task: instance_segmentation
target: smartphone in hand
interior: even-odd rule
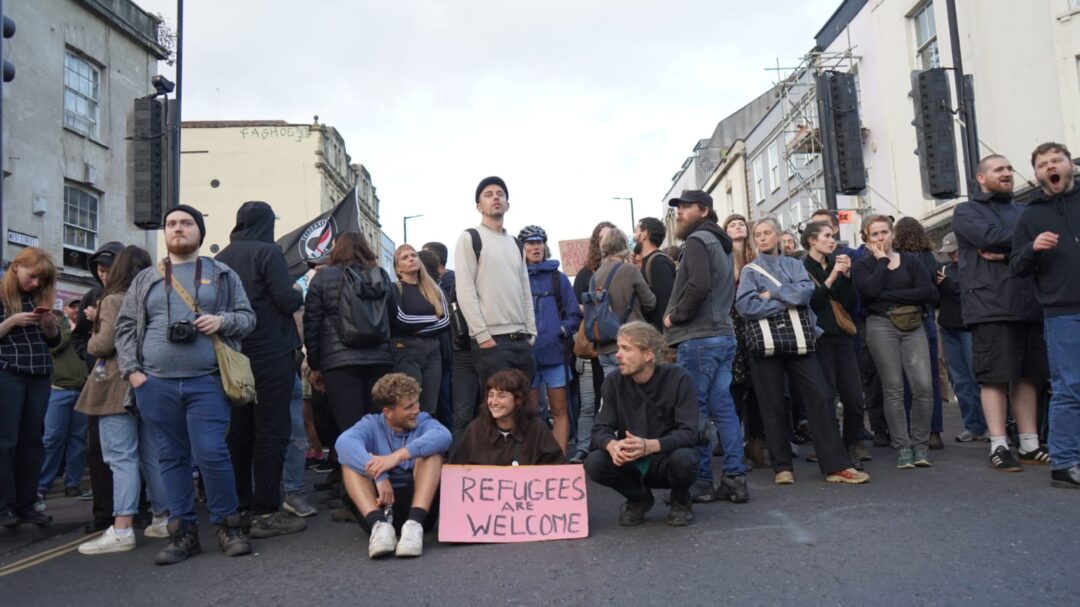
[[[47,314],[51,312],[50,308],[44,307],[36,307],[33,311],[34,314],[41,315]]]

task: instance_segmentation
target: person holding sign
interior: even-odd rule
[[[459,446],[451,458],[451,463],[494,466],[549,465],[562,464],[564,459],[563,451],[551,431],[539,418],[534,406],[530,406],[528,396],[532,384],[524,373],[516,369],[499,371],[490,377],[485,386],[486,406],[481,407],[480,415],[470,423]]]
[[[373,402],[383,410],[380,414],[368,414],[338,438],[336,449],[342,468],[343,482],[349,496],[363,516],[358,522],[370,533],[368,553],[372,559],[395,553],[399,557],[413,557],[422,555],[423,532],[434,527],[438,515],[431,511],[440,480],[443,458],[451,443],[451,432],[427,413],[420,411],[419,401],[421,390],[417,381],[404,373],[390,373],[379,379],[372,388]],[[394,519],[402,522],[399,542],[393,524]]]
[[[595,420],[593,440],[598,449],[590,453],[585,463],[586,472],[593,481],[613,488],[627,499],[619,524],[625,526],[640,525],[655,501],[651,488],[670,488],[672,500],[667,522],[671,526],[685,526],[694,520],[689,490],[698,473],[698,458],[695,446],[698,440],[698,405],[692,377],[686,370],[674,365],[658,365],[665,338],[651,325],[641,320],[622,325],[617,336],[618,372],[607,375],[602,388],[602,403]]]

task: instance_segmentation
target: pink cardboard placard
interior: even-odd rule
[[[440,493],[439,541],[465,543],[504,543],[586,538],[588,534],[588,514],[585,472],[582,465],[524,466],[506,467],[445,465],[442,470]]]

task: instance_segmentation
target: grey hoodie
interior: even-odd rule
[[[116,321],[116,349],[121,377],[126,380],[132,372],[142,371],[142,350],[147,328],[146,301],[151,287],[164,280],[156,265],[142,271],[133,281],[125,296]],[[224,319],[219,335],[224,343],[235,350],[240,350],[240,340],[255,328],[256,318],[239,278],[227,265],[203,256],[202,260],[212,264],[215,270],[217,292],[224,295],[224,300],[217,313]]]

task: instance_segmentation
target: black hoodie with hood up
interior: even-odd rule
[[[96,358],[87,352],[88,343],[92,332],[94,323],[87,318],[85,312],[87,307],[96,307],[99,299],[104,290],[104,286],[98,274],[98,266],[103,265],[111,268],[114,259],[125,247],[123,243],[116,241],[111,241],[102,245],[88,260],[89,269],[96,283],[81,299],[76,319],[76,324],[71,333],[70,345],[86,364],[88,373],[96,363]]]
[[[1042,305],[1045,316],[1049,317],[1080,313],[1080,183],[1075,183],[1069,191],[1056,196],[1049,196],[1044,192],[1030,203],[1021,214],[1014,233],[1011,258],[1011,270],[1018,276],[1034,276],[1038,300]],[[1032,246],[1035,238],[1043,232],[1053,232],[1059,236],[1058,245],[1051,249],[1037,253]]]
[[[257,319],[256,329],[241,341],[242,352],[251,359],[276,357],[299,349],[302,344],[292,315],[303,306],[303,299],[290,277],[284,254],[274,241],[274,229],[275,215],[270,205],[261,201],[244,202],[237,213],[237,222],[230,235],[230,243],[215,258],[227,265],[240,277]]]

